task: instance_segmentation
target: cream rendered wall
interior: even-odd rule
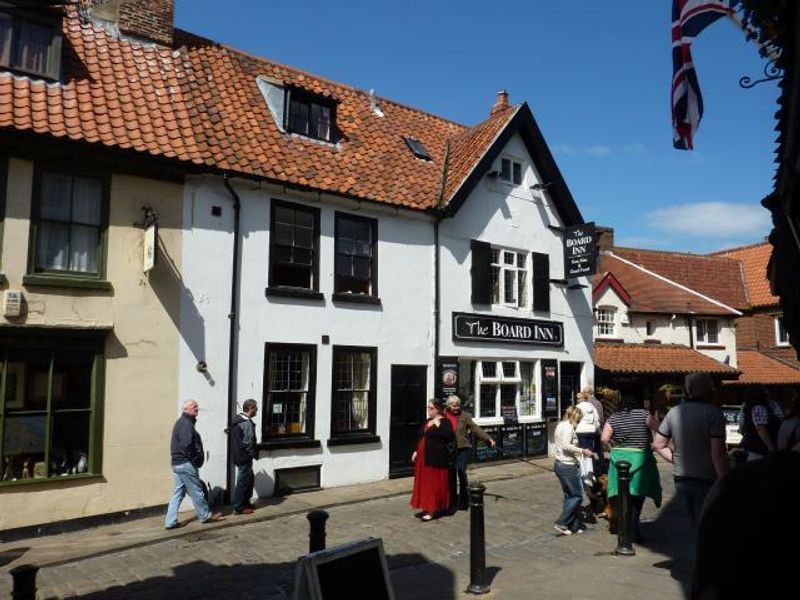
[[[612,338],[628,343],[639,344],[649,340],[657,340],[664,344],[672,344],[690,347],[689,317],[684,314],[671,315],[652,313],[631,313],[613,289],[608,287],[595,302],[595,308],[608,307],[616,308],[616,334]],[[715,317],[719,323],[719,343],[713,348],[704,348],[704,344],[697,344],[695,331],[695,349],[700,352],[720,362],[736,368],[735,333],[733,319],[725,317]],[[654,321],[656,326],[654,336],[646,336],[646,321]],[[595,323],[593,330],[596,341],[601,341],[605,338],[598,336],[598,329]],[[629,319],[627,324],[622,324],[625,316]],[[694,319],[703,317],[695,315]]]
[[[254,465],[257,495],[272,495],[275,469],[322,464],[321,483],[326,487],[378,480],[388,476],[389,453],[390,371],[392,364],[428,364],[428,394],[433,391],[433,225],[429,218],[414,213],[324,196],[288,192],[280,188],[237,181],[234,185],[241,199],[241,274],[240,330],[236,392],[237,411],[247,397],[258,401],[257,434],[261,440],[261,418],[265,408],[263,395],[265,342],[316,345],[317,356],[315,436],[322,448],[266,450]],[[191,227],[184,239],[184,276],[188,293],[183,297],[182,314],[195,313],[198,331],[184,333],[194,340],[195,352],[184,340],[182,344],[180,397],[195,396],[201,404],[201,417],[198,423],[209,457],[200,474],[215,487],[225,488],[227,384],[228,321],[232,248],[232,199],[219,178],[192,178],[187,183],[183,213]],[[320,208],[320,290],[325,301],[265,297],[268,278],[270,201],[274,198]],[[329,447],[332,349],[336,344],[378,347],[376,434],[382,438],[379,444]],[[338,211],[378,219],[378,289],[382,307],[333,302],[334,213]],[[201,355],[207,362],[213,383],[194,368]],[[211,216],[211,206],[222,206],[222,217]],[[321,344],[322,335],[330,335],[330,345]]]
[[[533,191],[529,186],[542,182],[535,170],[521,138],[516,133],[491,168],[499,170],[501,157],[508,157],[523,163],[523,184],[516,186],[486,176],[481,180],[454,217],[443,220],[440,227],[441,251],[441,355],[481,358],[511,358],[526,360],[553,359],[583,363],[581,379],[582,385],[593,383],[594,374],[592,336],[593,319],[590,282],[585,278],[576,279],[586,288],[570,290],[555,284],[550,285],[550,312],[535,312],[529,307],[525,308],[473,306],[471,302],[471,240],[478,239],[504,248],[549,254],[550,260],[550,278],[561,279],[564,273],[562,237],[547,226],[562,226],[547,192]],[[452,342],[452,315],[453,311],[509,317],[541,319],[562,322],[564,329],[564,347]]]
[[[181,263],[181,184],[114,174],[111,178],[107,265],[107,277],[114,291],[24,286],[21,278],[26,273],[33,170],[33,162],[11,158],[2,254],[2,269],[8,280],[7,288],[22,290],[28,305],[28,317],[15,322],[21,326],[42,325],[61,328],[113,327],[106,337],[102,477],[96,479],[43,481],[36,484],[0,487],[0,529],[4,529],[146,507],[166,503],[171,489],[169,462],[169,437],[174,417],[174,400],[177,393],[178,352],[177,331],[179,278],[175,274]],[[142,205],[152,206],[159,214],[160,261],[149,276],[142,274],[143,232],[130,226],[142,218]],[[0,327],[9,323],[2,318]]]

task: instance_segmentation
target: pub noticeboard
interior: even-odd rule
[[[502,428],[500,442],[502,458],[517,458],[523,456],[524,433],[522,425],[507,425]]]
[[[537,423],[529,423],[525,425],[525,456],[533,457],[540,456],[546,456],[548,452],[547,441],[547,422],[539,422]]]
[[[437,370],[439,377],[437,384],[437,396],[446,402],[447,397],[458,393],[458,357],[439,357]]]
[[[556,360],[547,359],[541,361],[541,383],[542,395],[544,406],[544,416],[547,418],[559,418],[558,393],[559,388],[558,375],[558,364]]]
[[[452,335],[454,341],[476,341],[502,343],[531,344],[553,346],[563,346],[563,326],[562,322],[515,318],[476,314],[453,312]]]
[[[500,441],[502,427],[498,426],[488,426],[483,428],[486,433],[499,443],[494,449],[489,443],[473,435],[473,440],[474,458],[475,462],[486,462],[496,460],[500,458]]]
[[[565,228],[563,232],[564,258],[564,279],[593,275],[596,271],[596,254],[595,250],[596,236],[594,222]]]

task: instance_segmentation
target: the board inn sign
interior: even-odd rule
[[[539,320],[501,317],[455,312],[453,316],[453,341],[474,341],[563,346],[563,324],[559,322]]]

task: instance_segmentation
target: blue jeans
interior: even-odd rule
[[[454,457],[454,463],[451,472],[450,484],[451,500],[452,504],[451,509],[454,510],[458,509],[465,510],[469,509],[468,483],[467,470],[471,448],[458,448]]]
[[[234,510],[238,512],[249,506],[253,494],[254,482],[254,474],[252,468],[252,461],[244,465],[237,465],[237,475],[233,501],[234,505]]]
[[[186,462],[181,464],[172,466],[175,487],[168,506],[165,523],[166,527],[175,526],[178,522],[178,510],[183,499],[188,494],[193,504],[199,520],[203,522],[209,519],[211,512],[203,493],[203,487],[200,480],[198,469],[190,463]]]
[[[583,521],[580,509],[583,497],[583,486],[578,465],[567,464],[555,461],[554,471],[560,482],[564,494],[563,509],[561,514],[555,523],[567,527],[574,532],[583,527]]]
[[[696,532],[705,499],[713,484],[713,481],[690,477],[684,477],[674,476],[676,494],[681,497],[686,506],[692,531]]]

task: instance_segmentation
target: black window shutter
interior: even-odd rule
[[[491,304],[492,297],[491,266],[491,247],[489,243],[477,240],[471,240],[471,266],[472,292],[471,301],[475,304]]]
[[[550,286],[549,255],[540,253],[532,253],[533,273],[533,309],[536,311],[550,311]]]

